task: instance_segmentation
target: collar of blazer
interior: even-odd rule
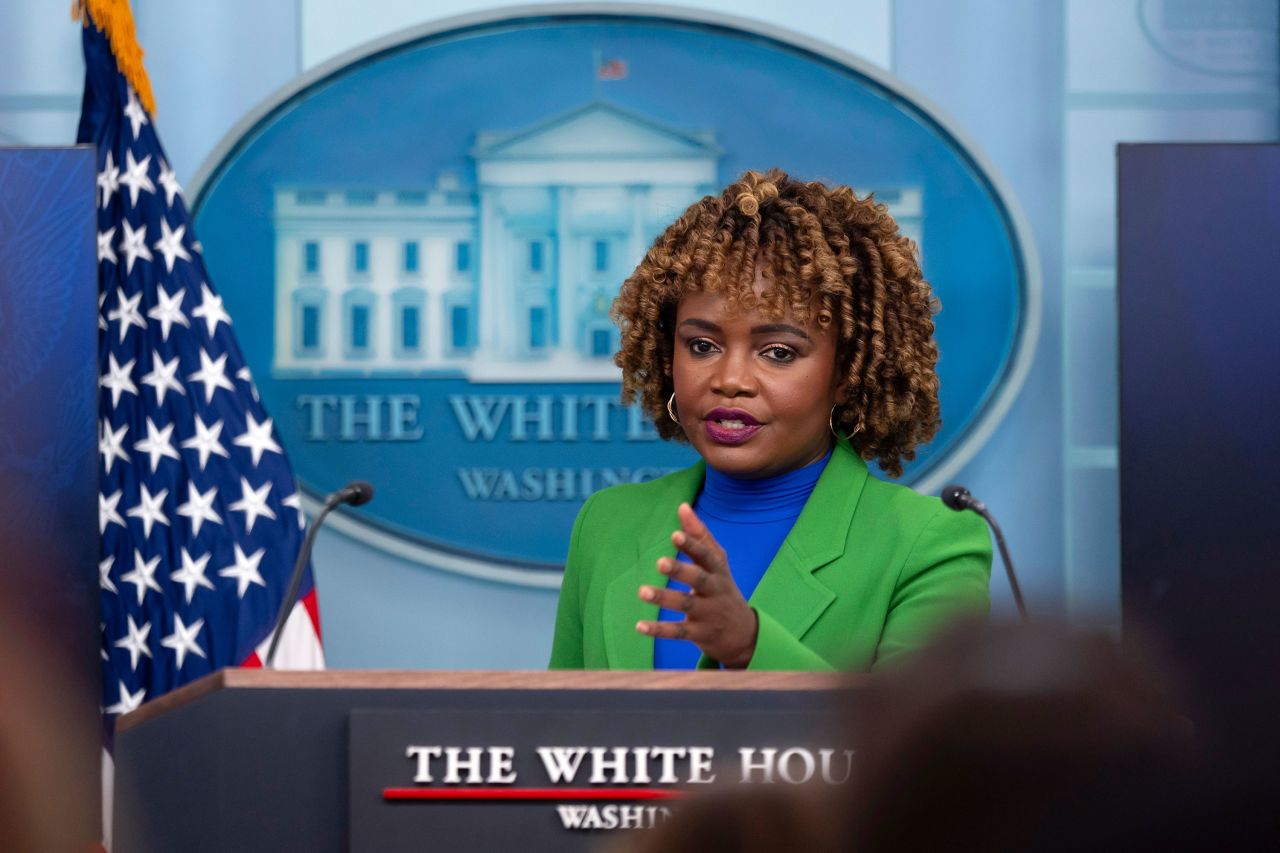
[[[810,497],[749,601],[753,607],[766,612],[798,639],[803,636],[836,597],[813,573],[845,554],[851,520],[870,474],[864,461],[844,442],[838,442]],[[701,461],[662,480],[663,488],[652,497],[653,513],[642,528],[636,559],[607,587],[604,604],[605,647],[610,669],[652,669],[654,640],[637,632],[634,627],[637,621],[657,619],[658,606],[639,599],[638,589],[641,584],[664,586],[667,580],[655,568],[658,558],[677,554],[669,535],[680,527],[676,510],[680,502],[693,502],[704,481],[705,463]],[[716,665],[704,656],[698,667]]]

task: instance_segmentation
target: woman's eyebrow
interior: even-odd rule
[[[692,326],[714,332],[721,332],[722,330],[720,326],[710,321],[698,318],[687,318],[678,325],[683,326]]]
[[[792,325],[780,323],[755,326],[751,330],[752,335],[784,333],[792,334],[806,340],[810,340],[810,336],[802,329]]]

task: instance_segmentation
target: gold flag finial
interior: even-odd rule
[[[155,116],[155,100],[143,62],[143,52],[137,41],[134,21],[128,0],[72,0],[72,17],[86,26],[91,24],[105,34],[119,69],[136,93],[140,102],[150,115]]]

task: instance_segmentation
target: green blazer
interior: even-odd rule
[[[839,442],[810,497],[749,601],[758,616],[758,641],[749,668],[767,670],[869,669],[921,644],[940,623],[954,614],[988,612],[992,550],[985,524],[976,514],[951,512],[939,500],[869,475],[866,465],[845,442]],[[614,486],[595,493],[584,503],[574,523],[558,607],[550,665],[552,669],[653,669],[654,639],[634,631],[636,621],[657,619],[658,607],[637,597],[640,584],[665,586],[667,579],[655,569],[659,557],[676,555],[669,535],[679,527],[676,509],[681,502],[693,503],[704,482],[704,462],[646,483]],[[703,656],[700,668],[719,665]]]

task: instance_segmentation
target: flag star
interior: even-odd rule
[[[104,533],[107,526],[112,523],[116,524],[122,527],[127,527],[125,520],[119,513],[117,508],[123,493],[121,489],[109,496],[99,493],[99,511],[100,535]]]
[[[109,261],[114,264],[119,262],[113,248],[112,243],[117,228],[113,226],[103,232],[98,232],[97,237],[97,258],[100,263],[104,261]]]
[[[114,646],[118,648],[124,648],[130,653],[131,663],[131,669],[136,672],[138,660],[141,655],[152,657],[151,652],[147,645],[147,641],[151,627],[149,622],[144,624],[140,629],[136,624],[131,614],[127,618],[127,636],[115,642]]]
[[[222,519],[212,507],[217,497],[217,487],[213,487],[207,492],[202,494],[196,487],[193,481],[188,481],[188,501],[177,508],[177,513],[191,519],[193,537],[198,535],[205,520],[218,524],[222,524]]]
[[[306,523],[299,494],[295,492],[280,501],[282,505],[294,509],[297,515],[300,530],[305,528]]]
[[[124,462],[130,462],[129,454],[122,447],[128,428],[127,424],[122,425],[118,430],[112,430],[107,421],[103,421],[99,444],[99,451],[102,456],[106,471],[109,475],[114,463],[117,458]]]
[[[219,441],[220,434],[223,427],[222,421],[215,422],[212,427],[207,427],[197,413],[194,420],[196,431],[196,436],[181,443],[181,447],[185,449],[196,449],[199,455],[199,465],[202,473],[206,466],[209,456],[215,454],[229,459],[229,454]]]
[[[134,694],[130,694],[124,682],[119,681],[119,698],[116,703],[104,709],[106,714],[123,715],[137,709],[142,703],[146,693],[145,688],[141,688]]]
[[[245,514],[245,531],[250,534],[258,516],[263,516],[273,520],[277,518],[276,514],[267,504],[267,497],[273,485],[269,480],[258,489],[253,489],[246,478],[241,477],[242,499],[230,505],[229,509]]]
[[[150,492],[147,486],[144,482],[140,487],[141,492],[138,505],[126,511],[126,516],[135,517],[141,519],[144,525],[144,539],[150,536],[153,524],[159,523],[169,527],[169,521],[163,511],[163,502],[168,494],[168,489],[161,489],[154,497]],[[141,589],[139,595],[139,603],[141,603]]]
[[[205,575],[206,567],[212,554],[205,554],[198,558],[193,558],[186,549],[181,548],[182,568],[169,576],[172,580],[183,585],[187,604],[191,603],[196,587],[204,587],[211,590],[215,589],[214,584]]]
[[[141,290],[133,296],[126,298],[122,289],[117,289],[117,306],[108,313],[108,321],[119,321],[119,341],[123,343],[130,327],[146,328],[146,323],[138,309],[143,295]],[[124,226],[128,229],[127,221]]]
[[[107,296],[106,290],[100,291],[98,299],[98,329],[105,331],[108,327],[107,322],[102,312]]]
[[[243,366],[235,374],[236,378],[241,380],[248,384],[253,397],[256,402],[260,402],[260,398],[257,391],[256,386],[253,382],[252,375],[248,366]]]
[[[151,418],[146,418],[147,436],[134,444],[134,449],[148,454],[152,474],[156,471],[159,462],[162,457],[166,457],[179,460],[180,456],[173,446],[171,437],[174,429],[174,424],[170,424],[161,430],[157,428]]]
[[[110,571],[114,563],[114,556],[109,556],[99,562],[99,567],[100,589],[114,593],[119,593],[110,577]]]
[[[155,187],[148,173],[151,159],[151,155],[146,155],[141,162],[135,161],[131,148],[126,153],[125,173],[119,178],[119,185],[129,188],[130,204],[136,206],[140,192],[155,193]]]
[[[108,206],[111,196],[118,190],[120,169],[114,164],[112,152],[108,149],[103,170],[98,173],[96,180],[97,187],[103,192],[100,206],[104,209]],[[101,248],[99,258],[101,261]]]
[[[136,360],[132,359],[122,366],[117,362],[113,353],[109,353],[108,373],[100,378],[100,384],[102,388],[112,390],[112,407],[118,405],[121,394],[126,392],[136,395],[138,391],[130,376]],[[122,454],[122,458],[127,458]]]
[[[190,261],[191,257],[182,243],[186,228],[185,224],[181,225],[175,230],[171,230],[166,218],[161,217],[162,237],[152,246],[164,256],[167,272],[172,272],[175,258],[181,258],[186,261]]]
[[[138,603],[141,607],[147,589],[162,593],[162,589],[156,581],[154,576],[161,557],[157,555],[148,561],[144,561],[140,552],[135,549],[134,553],[135,563],[135,569],[122,576],[122,582],[134,584],[136,588]]]
[[[204,624],[203,619],[197,619],[190,627],[184,624],[180,615],[175,612],[174,617],[174,632],[161,639],[161,645],[172,650],[176,653],[176,668],[180,670],[184,664],[186,654],[191,653],[203,658],[207,658],[195,639]]]
[[[179,365],[179,357],[175,355],[169,362],[161,362],[158,352],[153,352],[151,372],[143,376],[141,380],[143,384],[151,385],[154,389],[157,397],[158,404],[163,405],[167,391],[172,390],[185,396],[185,390],[182,384],[176,380],[176,375]]]
[[[201,369],[187,378],[192,381],[197,381],[203,384],[207,403],[211,402],[214,391],[219,387],[234,392],[233,383],[225,376],[225,367],[228,356],[226,352],[215,361],[211,359],[205,349],[200,350]]]
[[[219,321],[230,325],[230,317],[224,309],[222,298],[212,292],[207,283],[202,283],[202,302],[192,313],[193,317],[201,318],[205,320],[209,337],[214,338]]]
[[[137,139],[141,126],[148,124],[147,114],[138,100],[133,87],[128,86],[128,101],[122,113],[129,119],[131,124],[133,139]]]
[[[252,555],[246,556],[237,542],[234,546],[235,554],[235,563],[218,571],[219,576],[236,579],[238,585],[237,592],[238,596],[241,600],[251,583],[265,587],[266,585],[257,567],[265,553],[265,548],[260,549]]]
[[[157,294],[158,304],[147,312],[147,316],[160,322],[161,326],[162,340],[166,342],[172,326],[175,323],[189,328],[189,321],[181,309],[182,304],[185,294],[185,288],[179,289],[176,294],[171,295],[162,287],[157,287]]]
[[[126,256],[126,273],[131,274],[135,260],[140,257],[148,262],[152,261],[153,257],[145,241],[146,225],[142,225],[135,231],[126,218],[122,222],[124,230],[123,238],[119,248]]]
[[[258,423],[252,413],[247,413],[246,431],[233,440],[233,444],[250,449],[253,464],[256,469],[263,453],[269,451],[282,455],[282,449],[272,437],[272,419],[268,417],[262,423]]]
[[[171,207],[175,196],[181,195],[182,190],[176,178],[176,174],[167,163],[162,160],[161,163],[159,181],[165,190],[166,194],[166,204]]]

